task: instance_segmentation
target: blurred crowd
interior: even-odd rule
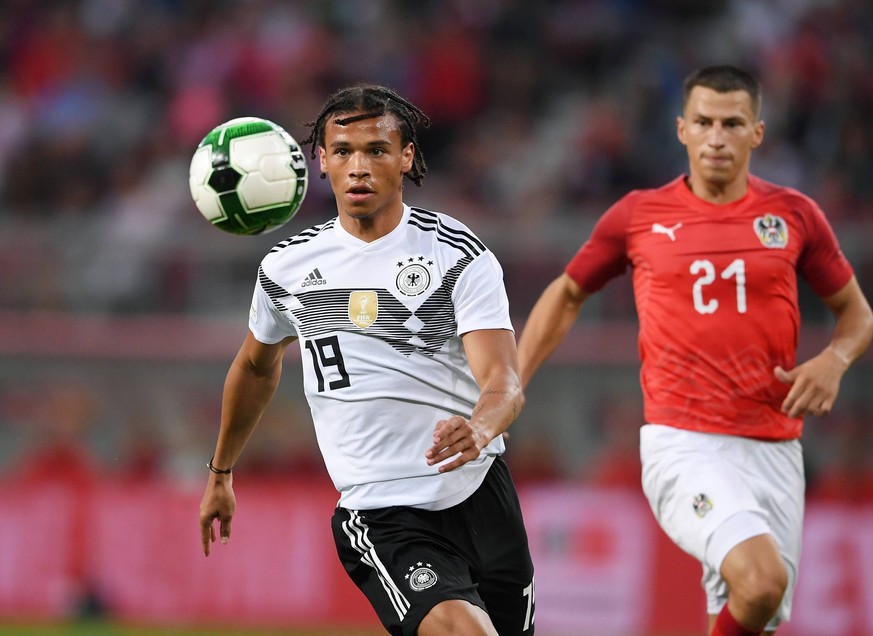
[[[310,163],[310,191],[299,215],[284,230],[259,238],[224,236],[199,216],[188,193],[187,170],[194,147],[213,126],[234,116],[255,115],[275,120],[300,140],[329,92],[349,83],[367,81],[389,85],[421,107],[434,122],[420,139],[430,170],[420,190],[408,185],[408,201],[465,219],[501,259],[518,326],[546,282],[557,274],[607,206],[629,189],[659,185],[683,171],[686,159],[674,133],[683,77],[703,64],[733,63],[753,70],[763,81],[767,138],[753,159],[753,172],[814,196],[831,219],[866,291],[873,295],[873,253],[863,247],[873,225],[873,7],[867,0],[457,0],[5,0],[0,11],[0,312],[24,316],[47,311],[70,315],[227,316],[243,324],[258,261],[273,242],[334,215],[329,190]],[[116,403],[103,394],[118,381],[109,370],[92,382],[41,381],[39,368],[26,380],[17,373],[18,358],[0,354],[0,468],[13,466],[13,450],[48,449],[37,440],[78,440],[103,463],[118,455],[163,469],[200,455],[213,444],[221,379],[174,381],[139,398],[188,403],[174,413],[133,407],[110,388]],[[620,408],[622,400],[590,395],[587,422],[561,421],[556,429],[579,428],[601,455],[584,454],[584,461],[556,458],[565,438],[519,433],[518,464],[534,478],[637,479],[634,442],[629,441],[640,417]],[[583,325],[634,320],[628,280],[612,285],[583,312]],[[310,440],[287,425],[279,443],[264,432],[261,465],[288,468],[290,454],[276,448],[306,448],[293,465],[320,468]],[[841,437],[865,427],[864,381],[857,381],[856,395],[818,457],[821,465],[840,461]],[[873,473],[870,434],[846,446],[863,470]],[[804,317],[826,325],[826,312],[804,299]],[[195,407],[187,397],[207,390],[213,391]],[[91,439],[82,432],[82,421],[92,422]],[[608,466],[613,444],[619,460]]]

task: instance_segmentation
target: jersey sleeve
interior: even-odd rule
[[[298,336],[297,330],[288,317],[288,312],[279,309],[265,291],[260,280],[256,283],[249,314],[249,329],[258,341],[265,344],[275,344],[289,336]]]
[[[821,209],[809,199],[805,199],[807,206],[803,211],[802,217],[805,228],[805,243],[799,258],[798,268],[799,273],[809,284],[813,291],[821,297],[826,297],[835,293],[847,284],[853,275],[853,269],[840,248],[835,234]]]
[[[502,268],[492,252],[487,251],[471,262],[459,278],[453,294],[456,321],[459,335],[475,330],[486,329],[502,329],[513,330],[509,314],[509,303],[503,280]]]
[[[603,214],[596,224],[589,239],[583,244],[565,268],[565,272],[587,293],[593,293],[599,290],[610,280],[624,273],[630,263],[627,252],[627,232],[632,208],[630,194],[617,202]]]

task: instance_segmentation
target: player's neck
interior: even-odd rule
[[[744,174],[728,182],[717,182],[705,180],[698,175],[692,174],[684,180],[686,185],[693,194],[702,200],[717,205],[722,205],[732,203],[744,197],[748,191],[748,175]]]
[[[403,206],[401,202],[388,208],[378,209],[365,214],[349,211],[339,210],[339,216],[340,224],[347,233],[365,242],[373,242],[389,234],[399,225],[403,215]]]

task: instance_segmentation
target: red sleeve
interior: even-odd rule
[[[624,273],[630,263],[627,253],[627,233],[632,206],[629,202],[630,195],[623,198],[606,211],[596,224],[589,239],[584,243],[565,268],[565,272],[578,284],[583,291],[590,294],[599,290],[610,280]]]
[[[803,250],[799,257],[798,271],[819,297],[827,297],[842,289],[849,281],[853,275],[853,269],[840,248],[836,237],[824,214],[812,200],[806,199],[808,206],[800,211],[806,237]]]

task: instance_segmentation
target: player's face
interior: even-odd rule
[[[687,149],[692,187],[699,196],[696,185],[711,190],[723,190],[735,186],[744,193],[752,150],[761,144],[765,124],[756,117],[750,95],[744,91],[721,93],[697,85],[690,93],[682,116],[677,118],[677,135]]]
[[[399,217],[402,212],[402,186],[404,174],[411,169],[415,150],[412,144],[402,145],[398,122],[392,114],[358,120],[341,125],[336,122],[356,115],[344,113],[329,120],[325,128],[325,147],[319,148],[320,166],[322,171],[328,175],[336,200],[341,219],[348,217],[361,222],[374,221],[379,216]]]

